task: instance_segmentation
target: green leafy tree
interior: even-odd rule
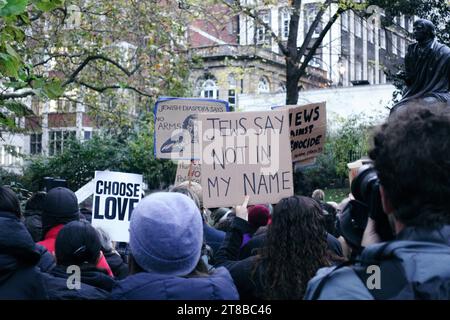
[[[138,113],[151,111],[152,105],[159,95],[184,95],[188,87],[186,81],[190,65],[183,40],[185,29],[184,12],[178,9],[176,1],[100,0],[0,0],[0,106],[1,110],[0,125],[9,129],[14,127],[14,117],[30,114],[30,110],[23,104],[23,98],[36,97],[43,100],[61,99],[85,105],[98,124],[116,130],[123,127],[130,129]]]
[[[176,165],[172,162],[155,159],[153,155],[153,135],[143,130],[132,134],[124,141],[120,141],[115,137],[98,135],[87,141],[83,142],[75,140],[71,141],[61,154],[51,157],[40,157],[31,159],[24,172],[23,182],[26,187],[33,191],[38,190],[44,177],[48,176],[66,179],[70,188],[75,191],[95,177],[93,172],[105,170],[143,174],[144,180],[148,185],[149,189],[162,189],[173,183],[175,175]]]

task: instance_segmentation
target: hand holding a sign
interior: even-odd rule
[[[250,196],[246,195],[243,204],[240,206],[236,206],[236,217],[238,217],[246,221],[248,221],[248,212],[247,208],[249,199],[249,197]]]

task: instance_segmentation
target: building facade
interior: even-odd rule
[[[236,95],[241,94],[252,94],[281,93],[286,91],[286,70],[285,57],[278,52],[276,45],[269,45],[271,41],[266,30],[261,30],[250,26],[252,22],[243,14],[233,15],[230,9],[223,5],[215,5],[210,10],[223,18],[219,20],[198,19],[189,25],[187,34],[192,56],[202,61],[199,67],[192,69],[190,79],[193,89],[193,95],[198,97],[222,99],[228,101],[232,107],[236,107]],[[329,87],[329,82],[325,70],[318,66],[311,65],[307,70],[308,76],[301,78],[299,86],[304,89],[315,89]],[[279,15],[284,14],[280,9]],[[266,15],[264,19],[270,19]]]
[[[410,37],[412,32],[413,18],[403,16],[395,18],[394,23],[388,27],[382,26],[383,12],[379,7],[371,6],[364,13],[349,10],[340,15],[326,35],[311,61],[309,66],[325,70],[330,86],[349,86],[360,83],[377,84],[383,84],[388,81],[387,74],[396,72],[406,53],[407,46],[414,41]],[[289,26],[291,10],[290,1],[282,0],[278,1],[276,5],[257,5],[265,2],[257,0],[242,0],[240,3],[254,5],[258,8],[257,14],[277,35],[282,41],[287,41],[289,33]],[[270,36],[264,26],[257,26],[254,19],[244,14],[240,14],[239,19],[240,28],[239,43],[243,45],[252,45],[263,46],[276,53],[280,52],[278,45]],[[300,46],[324,1],[306,0],[301,3],[300,20],[297,41]],[[338,4],[331,4],[323,15],[321,21],[314,31],[312,41],[318,38],[325,25],[338,10]]]

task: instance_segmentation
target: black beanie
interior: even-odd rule
[[[47,194],[43,206],[42,219],[43,237],[53,227],[59,224],[65,224],[71,221],[79,220],[80,213],[77,198],[74,192],[69,189],[62,187],[57,187],[50,190]]]

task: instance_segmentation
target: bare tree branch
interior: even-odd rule
[[[18,92],[14,92],[4,93],[0,94],[0,100],[15,99],[24,98],[30,96],[34,96],[36,93],[32,90],[28,90],[26,91]]]
[[[149,97],[150,98],[154,98],[153,94],[146,93],[134,87],[126,85],[127,86],[113,85],[101,87],[97,87],[86,83],[82,81],[75,81],[75,83],[76,83],[92,90],[97,92],[102,93],[108,90],[115,89],[126,89],[131,90],[143,96]]]
[[[33,65],[33,67],[35,67],[46,64],[47,63],[51,60],[54,59],[61,57],[66,57],[71,59],[76,57],[80,57],[83,55],[81,54],[72,54],[64,53],[60,53],[58,54],[54,54],[52,55],[48,58],[44,60]]]
[[[106,61],[120,69],[121,71],[129,77],[132,75],[139,69],[140,65],[138,63],[136,66],[133,70],[130,71],[128,70],[117,62],[103,55],[93,55],[87,57],[72,73],[67,80],[63,83],[63,87],[75,81],[77,76],[91,61],[100,60]]]
[[[298,71],[297,71],[299,75],[301,75],[305,72],[310,60],[311,60],[315,53],[317,49],[321,44],[326,35],[340,15],[346,10],[341,7],[338,8],[338,9],[328,22],[321,32],[319,36],[315,41],[313,45],[309,50],[308,53],[303,61],[301,66]]]
[[[296,0],[294,3],[294,7],[291,16],[289,26],[289,33],[287,45],[287,53],[285,54],[287,58],[292,59],[293,62],[297,61],[297,42],[299,25],[300,17],[300,13],[302,1],[300,0]]]
[[[302,44],[302,45],[298,51],[297,60],[297,62],[299,62],[301,58],[305,55],[307,48],[317,27],[321,21],[324,13],[329,6],[331,4],[332,0],[326,0],[324,4],[319,8],[319,11],[316,16],[308,31]]]

